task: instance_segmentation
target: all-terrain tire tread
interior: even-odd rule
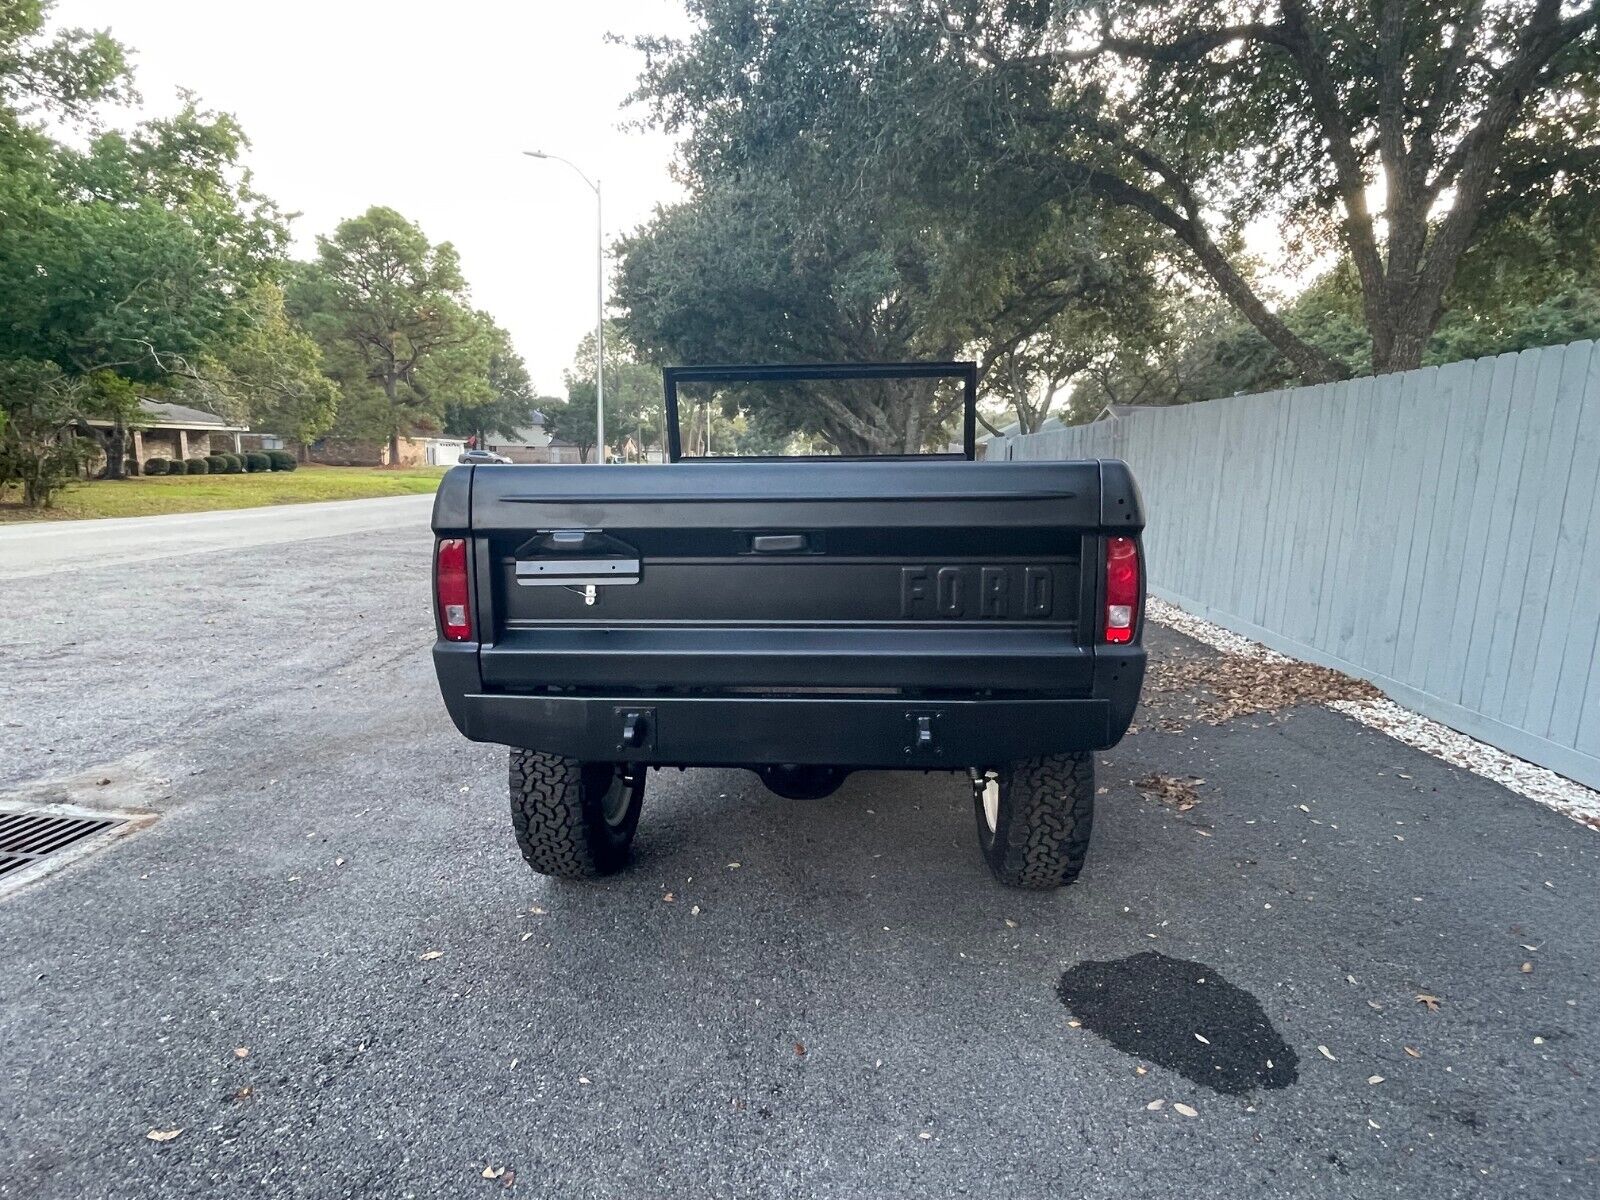
[[[1091,838],[1095,792],[1093,753],[1078,753],[1041,757],[1013,764],[1006,787],[1006,808],[986,855],[997,879],[1010,886],[1040,891],[1072,884],[1083,868]]]
[[[541,752],[512,748],[510,752],[509,791],[513,830],[522,856],[532,869],[542,874],[569,879],[593,878],[606,872],[596,857],[589,824],[584,813],[581,764],[576,760]]]

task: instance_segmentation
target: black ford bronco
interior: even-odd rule
[[[1140,493],[1121,461],[975,461],[976,372],[972,363],[669,368],[665,373],[668,464],[459,466],[444,476],[433,511],[437,673],[447,710],[466,738],[509,745],[512,825],[524,858],[539,873],[576,878],[614,872],[628,860],[650,767],[750,767],[777,795],[797,800],[827,796],[855,769],[949,771],[971,776],[980,849],[998,880],[1017,887],[1050,888],[1073,882],[1085,860],[1095,798],[1093,752],[1116,745],[1131,721],[1144,673]],[[717,415],[736,410],[741,387],[778,387],[785,405],[810,384],[841,422],[838,438],[796,434],[787,457],[715,455]],[[861,430],[857,412],[893,414],[907,387],[936,389],[910,420],[936,442],[928,454],[823,455]],[[837,398],[850,387],[872,393],[852,409]],[[698,405],[683,394],[692,384],[712,397]],[[738,450],[732,427],[720,439]]]

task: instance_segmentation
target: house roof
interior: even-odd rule
[[[147,400],[141,400],[141,410],[151,419],[151,423],[156,426],[194,428],[204,427],[231,430],[248,428],[231,422],[217,414],[183,405]]]
[[[144,416],[146,428],[192,429],[209,431],[242,432],[249,430],[247,425],[234,424],[221,415],[182,405],[142,399],[139,407]],[[92,418],[85,422],[90,425],[109,427],[114,423],[108,419]]]

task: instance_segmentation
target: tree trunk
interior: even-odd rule
[[[106,443],[107,464],[105,477],[109,480],[123,480],[127,478],[125,468],[128,432],[125,422],[119,417],[114,420],[111,431]]]
[[[390,372],[384,376],[383,385],[388,407],[389,431],[388,445],[389,459],[388,466],[392,468],[399,466],[400,451],[399,446],[399,437],[400,415],[397,409],[397,378]]]
[[[1407,319],[1390,329],[1381,354],[1375,338],[1373,369],[1375,374],[1382,374],[1414,370],[1422,366],[1422,359],[1431,336],[1430,322],[1417,319]]]

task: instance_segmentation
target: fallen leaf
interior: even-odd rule
[[[1385,1081],[1385,1077],[1375,1074],[1367,1077],[1367,1083],[1370,1085],[1375,1085],[1383,1083]]]
[[[1440,998],[1433,995],[1422,993],[1418,993],[1415,998],[1417,1003],[1423,1004],[1429,1012],[1435,1012],[1439,1011],[1440,1005]]]
[[[502,1167],[496,1168],[487,1165],[483,1170],[482,1177],[486,1179],[494,1179],[499,1178],[505,1174],[506,1168]]]
[[[794,1044],[794,1052],[797,1057],[804,1057],[807,1052],[805,1045],[799,1041]]]
[[[1197,1110],[1186,1103],[1176,1102],[1172,1106],[1175,1111],[1184,1116],[1192,1118],[1198,1116]]]
[[[235,1049],[234,1053],[236,1058],[243,1059],[249,1056],[250,1052],[249,1047],[240,1046]]]
[[[521,936],[520,940],[525,942],[534,936],[533,931],[526,931]]]
[[[1081,1028],[1082,1022],[1076,1019],[1072,1019],[1067,1022],[1069,1028]]]
[[[342,857],[336,857],[335,864],[337,866],[343,866],[346,860]]]
[[[1524,974],[1532,973],[1533,969],[1533,963],[1526,961],[1521,964],[1520,972]]]
[[[1148,1103],[1145,1107],[1147,1111],[1157,1111],[1161,1109],[1165,1103],[1164,1099],[1158,1098]]]
[[[694,905],[691,909],[691,915],[699,915],[702,911],[699,905]]]
[[[664,894],[662,898],[663,902],[668,903],[674,903],[676,899],[675,894],[669,891]]]
[[[1137,1065],[1135,1068],[1135,1075],[1142,1077],[1148,1073],[1147,1069],[1141,1065]]]
[[[739,869],[742,864],[736,861],[734,861],[727,864],[728,869]]]
[[[1404,1046],[1403,1048],[1405,1053],[1410,1057],[1415,1059],[1419,1059],[1422,1057],[1421,1052],[1410,1046]]]
[[[419,961],[429,961],[437,959],[443,956],[443,951],[431,950],[419,956]]]
[[[1018,923],[1014,920],[1007,917],[1004,922],[1007,927],[1014,929],[1018,927]]]
[[[1533,1045],[1540,1045],[1544,1044],[1544,1038],[1541,1036],[1535,1036],[1533,1039]]]
[[[1201,1042],[1202,1044],[1211,1045],[1210,1040],[1201,1034],[1197,1032],[1194,1035],[1197,1041]]]
[[[588,1077],[580,1075],[577,1081],[582,1085],[588,1086],[591,1082]]]
[[[547,915],[547,910],[539,906],[535,905],[530,907],[529,912],[533,915]]]
[[[1330,1061],[1338,1061],[1328,1047],[1319,1044],[1317,1047],[1318,1052],[1326,1059]]]
[[[1155,801],[1180,813],[1185,813],[1197,805],[1201,798],[1195,788],[1205,780],[1195,777],[1181,777],[1156,773],[1134,781],[1134,786],[1145,799]]]
[[[146,1133],[146,1139],[160,1143],[165,1143],[177,1138],[181,1134],[182,1129],[161,1130],[153,1128]]]
[[[931,1140],[932,1134],[927,1131],[922,1131],[918,1133],[919,1140]]]

